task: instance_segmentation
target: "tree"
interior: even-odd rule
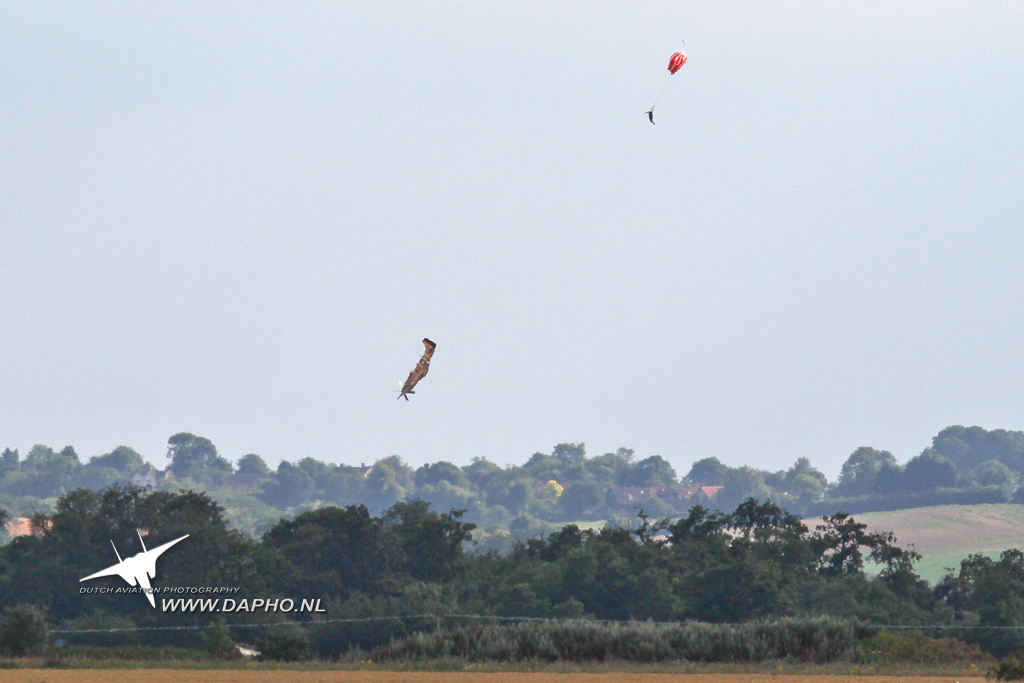
[[[157,581],[169,585],[217,585],[240,586],[243,596],[266,595],[267,577],[273,573],[268,555],[258,543],[236,530],[229,530],[223,516],[223,509],[203,493],[152,492],[137,486],[115,486],[97,492],[78,488],[61,496],[48,520],[40,517],[36,534],[20,538],[1,548],[0,605],[22,601],[46,607],[54,621],[80,616],[85,611],[100,610],[109,614],[135,614],[137,619],[152,620],[150,604],[143,598],[131,600],[122,595],[98,594],[72,600],[66,586],[77,585],[81,577],[117,562],[111,544],[125,557],[142,551],[137,529],[143,530],[146,545],[151,548],[188,534],[188,538],[160,557]],[[94,579],[89,585],[114,588],[124,584],[119,576]]]
[[[402,558],[398,547],[388,539],[384,525],[380,519],[372,516],[366,506],[360,505],[343,508],[327,507],[302,513],[291,520],[282,520],[264,535],[263,544],[291,560],[296,571],[283,587],[298,593],[344,599],[354,591],[371,592],[385,589],[401,570]]]
[[[980,643],[998,657],[1020,650],[1024,643],[1020,628],[1024,622],[1024,554],[1019,549],[1002,551],[997,561],[978,553],[963,560],[957,574],[950,574],[934,589],[937,598],[953,609],[959,619],[976,619],[981,626],[990,628],[967,634],[970,639]]]
[[[676,473],[670,464],[659,455],[654,455],[640,461],[626,471],[623,480],[623,486],[646,487],[670,487],[678,484]]]
[[[1006,465],[999,461],[993,459],[984,462],[977,467],[973,472],[974,479],[982,486],[1008,486],[1013,485],[1015,478],[1014,474]]]
[[[904,468],[902,477],[903,489],[913,491],[923,491],[935,488],[955,486],[957,481],[956,468],[951,460],[933,452],[927,451],[910,460]]]
[[[393,475],[395,483],[404,490],[408,490],[414,487],[415,479],[415,472],[399,455],[391,455],[377,461],[373,466],[386,465]]]
[[[693,598],[687,609],[687,617],[702,621],[732,623],[772,615],[785,614],[787,610],[787,600],[783,589],[784,577],[777,566],[745,558],[710,568],[692,576],[687,582],[688,593]]]
[[[889,451],[879,451],[870,447],[860,447],[853,452],[842,466],[836,491],[839,496],[853,496],[868,495],[876,492],[879,469],[885,464],[896,465],[896,458]]]
[[[485,491],[488,504],[502,506],[515,516],[521,514],[525,509],[532,493],[532,481],[521,479],[516,479],[499,486],[492,482],[492,487]]]
[[[555,446],[552,453],[553,457],[566,464],[581,463],[586,460],[585,447],[585,443],[563,443]]]
[[[271,627],[263,638],[257,639],[256,644],[259,651],[259,661],[275,661],[292,662],[304,660],[308,656],[309,636],[301,626],[294,624],[279,624]]]
[[[866,524],[858,522],[847,513],[840,512],[834,515],[823,517],[823,524],[817,526],[813,541],[818,559],[818,570],[821,574],[834,576],[861,572],[863,568],[863,555],[860,548],[868,544],[869,540]]]
[[[6,476],[8,474],[18,470],[19,462],[19,454],[17,449],[6,448],[0,456],[0,477]]]
[[[254,475],[259,476],[269,474],[270,470],[267,464],[261,457],[254,453],[250,453],[241,457],[238,462],[237,473],[243,475]]]
[[[791,481],[789,487],[791,493],[797,496],[801,501],[806,503],[820,499],[824,489],[823,485],[819,479],[807,473],[802,473],[795,476]]]
[[[145,468],[146,464],[141,455],[131,448],[123,445],[106,454],[94,456],[89,460],[88,466],[93,467],[101,467],[114,469],[125,474],[133,474]]]
[[[895,463],[883,462],[877,470],[875,487],[878,493],[887,494],[895,493],[899,491],[903,488],[903,468]]]
[[[811,464],[808,458],[804,457],[800,457],[795,461],[793,466],[786,472],[786,478],[788,482],[793,482],[798,476],[805,475],[811,477],[818,481],[822,489],[828,484],[826,476]]]
[[[589,478],[607,487],[615,485],[630,467],[630,461],[620,453],[629,449],[621,449],[616,453],[609,453],[589,459],[584,466]],[[631,451],[628,458],[632,459]]]
[[[443,481],[455,486],[465,488],[470,486],[469,478],[462,470],[452,463],[444,461],[439,461],[432,465],[427,463],[415,471],[415,483],[417,487],[428,485],[435,485]]]
[[[481,488],[485,487],[491,478],[501,472],[501,467],[483,457],[477,456],[472,459],[471,464],[461,468],[474,486]]]
[[[964,471],[974,469],[985,461],[994,459],[999,461],[1016,471],[1024,471],[1024,431],[995,430],[989,431],[977,426],[969,427],[954,425],[944,429],[935,436],[930,451],[950,459],[959,470]]]
[[[206,469],[215,469],[223,471],[230,471],[231,467],[230,463],[218,455],[216,447],[209,439],[188,433],[180,433],[170,436],[167,456],[171,461],[170,469],[178,476],[187,476]]]
[[[690,483],[703,486],[718,486],[723,484],[724,478],[728,468],[715,457],[709,457],[697,461],[692,465],[690,470],[685,479]]]
[[[203,646],[208,655],[215,659],[223,659],[228,660],[241,658],[241,654],[231,638],[230,631],[224,620],[222,619],[210,624],[203,632]]]
[[[604,500],[604,488],[594,481],[581,481],[568,486],[559,499],[559,504],[566,519],[578,520],[585,517],[603,504]]]
[[[21,469],[29,475],[21,493],[43,497],[48,497],[59,494],[63,489],[69,488],[73,477],[82,466],[72,446],[66,447],[58,453],[43,444],[36,444],[26,456]]]
[[[715,497],[713,501],[716,507],[727,509],[749,498],[764,500],[768,499],[771,493],[764,483],[764,472],[748,466],[733,468],[728,468],[722,481],[724,488]]]
[[[472,531],[477,525],[460,521],[464,511],[458,510],[440,514],[430,511],[428,504],[421,500],[410,503],[398,502],[383,515],[382,521],[389,534],[393,536],[404,556],[402,560],[407,570],[414,579],[422,581],[439,582],[451,580],[462,570],[463,544],[472,539]]]
[[[325,475],[323,486],[324,499],[334,503],[344,505],[357,504],[363,500],[363,488],[365,479],[361,471],[356,468],[336,467]]]
[[[307,501],[312,497],[314,490],[314,483],[312,477],[302,469],[283,460],[279,465],[275,476],[261,485],[260,499],[269,504],[282,509],[295,506]]]
[[[3,620],[0,624],[0,650],[9,656],[22,657],[39,653],[46,647],[48,634],[48,626],[46,618],[42,611],[34,605],[23,604],[7,608],[4,614]]]
[[[371,508],[379,511],[384,510],[405,497],[407,489],[398,482],[403,473],[400,469],[396,470],[393,461],[383,459],[375,463],[367,475],[364,489],[366,496],[366,502]]]
[[[817,569],[820,574],[831,576],[861,573],[863,568],[863,554],[861,548],[868,548],[872,559],[885,564],[889,574],[908,570],[919,557],[914,551],[903,551],[895,546],[896,538],[891,532],[866,532],[867,525],[856,521],[849,513],[841,512],[822,518],[823,524],[818,525],[811,541],[817,557]]]
[[[437,485],[426,484],[418,490],[418,498],[432,504],[439,509],[445,510],[456,509],[468,509],[477,498],[476,493],[469,489],[456,486],[442,479]]]

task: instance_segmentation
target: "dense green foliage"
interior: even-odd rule
[[[39,608],[33,605],[22,604],[6,608],[0,623],[0,652],[8,656],[25,656],[41,652],[47,644],[48,626],[45,616]]]
[[[277,657],[340,656],[351,648],[385,648],[394,638],[422,643],[439,622],[414,616],[471,614],[504,618],[725,623],[830,617],[858,623],[958,627],[949,633],[1001,656],[1024,649],[1021,631],[987,627],[1024,627],[1024,553],[1008,550],[998,559],[972,556],[934,588],[914,573],[917,554],[900,547],[892,534],[868,533],[848,512],[953,502],[999,502],[1017,497],[1024,433],[950,426],[920,455],[901,466],[889,452],[863,447],[853,451],[833,484],[804,457],[775,473],[707,458],[695,461],[682,479],[668,461],[657,455],[637,459],[629,448],[589,458],[583,444],[557,444],[550,454],[536,453],[522,466],[501,467],[481,457],[462,467],[444,460],[413,469],[395,455],[364,466],[335,465],[307,458],[270,469],[257,454],[244,455],[236,467],[207,439],[183,432],[169,438],[167,470],[157,471],[131,449],[123,446],[81,464],[73,448],[33,447],[24,459],[8,448],[0,458],[0,518],[32,511],[32,532],[0,547],[0,606],[15,616],[34,608],[72,644],[86,646],[181,645],[226,654],[239,627],[218,626],[212,613],[155,611],[142,596],[77,593],[78,579],[112,563],[111,541],[124,557],[139,551],[139,529],[150,547],[188,534],[190,538],[161,559],[158,583],[167,586],[235,586],[242,598],[319,598],[327,613],[301,616],[307,629],[255,629],[246,636],[280,650]],[[269,623],[282,615],[242,612],[229,615],[230,624]],[[203,626],[195,631],[123,630],[171,625]],[[124,582],[116,577],[91,581],[88,586],[119,587]],[[520,632],[466,626],[466,633],[505,634]],[[865,561],[880,569],[875,577],[865,574]],[[800,516],[821,516],[808,524]]]
[[[653,520],[642,513],[633,530],[614,525],[591,531],[571,524],[545,536],[514,543],[509,553],[466,553],[474,528],[455,511],[440,514],[421,501],[398,503],[377,516],[363,506],[319,508],[279,522],[257,541],[227,527],[222,509],[204,493],[149,492],[138,487],[112,487],[101,491],[75,490],[60,498],[51,518],[37,518],[37,533],[16,539],[0,549],[0,608],[29,604],[63,632],[89,629],[197,625],[197,630],[147,630],[61,636],[74,643],[125,646],[133,643],[182,645],[224,654],[229,625],[270,624],[287,619],[305,620],[308,626],[236,631],[268,645],[268,657],[341,656],[352,647],[381,648],[396,638],[410,638],[466,614],[511,618],[752,624],[745,657],[769,656],[810,620],[827,617],[844,623],[963,626],[980,625],[1024,626],[1024,554],[1010,550],[998,561],[976,556],[933,589],[913,572],[916,553],[900,548],[891,533],[867,533],[865,526],[844,512],[824,517],[813,528],[773,503],[747,499],[728,514],[695,506],[682,517]],[[237,598],[320,598],[327,611],[318,613],[233,612],[226,627],[221,613],[155,611],[141,595],[79,593],[79,578],[111,564],[109,543],[132,548],[136,529],[144,529],[153,545],[189,533],[189,538],[160,557],[158,586],[237,586]],[[578,627],[591,634],[578,642],[553,626],[549,634],[513,636],[539,658],[564,646],[586,648],[596,626]],[[666,642],[685,650],[694,634],[704,634],[694,653],[732,632],[689,627],[664,631]],[[808,652],[829,652],[847,637],[837,621],[834,628],[810,629],[799,642],[817,642]],[[1011,632],[977,631],[964,636],[999,654],[1021,647]],[[492,633],[494,644],[522,630],[490,630],[466,624],[464,634]],[[90,580],[90,587],[124,586],[117,576]],[[869,558],[883,568],[874,578],[864,574],[864,563]],[[600,637],[608,656],[618,656],[614,638]],[[418,648],[449,648],[420,638]]]
[[[307,658],[309,654],[308,646],[309,642],[308,636],[302,628],[296,625],[288,624],[274,626],[269,629],[266,636],[257,640],[256,645],[260,652],[259,659],[264,660],[294,662]]]
[[[395,661],[410,662],[435,659],[460,659],[468,662],[533,660],[582,662],[605,661],[659,662],[685,660],[699,662],[759,662],[771,659],[791,659],[799,661],[824,662],[836,660],[855,645],[855,629],[851,623],[825,617],[809,619],[789,619],[733,625],[686,623],[663,624],[643,622],[620,624],[580,621],[556,622],[525,622],[509,625],[473,625],[417,634],[373,650],[369,655],[374,661]]]
[[[901,466],[890,452],[861,446],[846,459],[837,481],[831,482],[806,458],[797,458],[789,469],[772,472],[748,466],[731,467],[714,458],[697,459],[683,475],[659,454],[638,458],[628,447],[589,458],[583,443],[558,443],[549,454],[535,453],[521,465],[500,466],[480,456],[462,466],[444,460],[414,468],[395,455],[367,465],[334,464],[307,457],[294,462],[284,460],[272,470],[258,454],[245,454],[233,465],[208,438],[182,432],[169,437],[166,469],[156,469],[126,445],[82,463],[73,447],[34,446],[24,457],[8,447],[0,456],[0,513],[14,516],[52,510],[58,496],[77,488],[97,490],[113,484],[133,483],[169,492],[188,490],[206,491],[227,508],[229,524],[258,538],[280,519],[321,507],[361,505],[377,515],[398,502],[422,500],[441,510],[463,509],[467,520],[477,524],[476,539],[485,548],[508,550],[513,537],[526,539],[567,522],[616,520],[627,525],[641,507],[652,517],[679,516],[694,504],[728,512],[747,497],[772,501],[802,516],[819,516],[837,511],[862,512],[944,504],[998,503],[1024,499],[1018,491],[1024,469],[1024,432],[953,426],[942,430],[922,453]],[[700,493],[696,487],[722,487]]]
[[[1010,658],[999,661],[992,669],[991,674],[996,680],[1024,680],[1024,663],[1015,658]]]

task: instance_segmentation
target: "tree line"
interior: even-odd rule
[[[913,571],[918,556],[889,533],[871,532],[848,513],[835,513],[810,524],[773,503],[746,499],[728,513],[695,506],[680,518],[655,519],[642,512],[632,530],[612,525],[593,531],[570,523],[547,535],[515,542],[508,553],[468,552],[475,526],[458,511],[439,512],[423,501],[400,501],[376,515],[363,505],[321,507],[278,522],[258,540],[229,527],[222,508],[205,493],[153,491],[133,486],[112,486],[99,491],[78,488],[59,497],[52,514],[33,516],[34,532],[0,547],[0,609],[32,604],[48,618],[72,642],[114,645],[130,642],[199,645],[203,631],[131,630],[135,627],[208,625],[224,615],[154,610],[142,595],[79,592],[81,578],[113,564],[112,541],[124,557],[140,548],[136,530],[142,530],[150,547],[189,534],[188,538],[160,557],[156,586],[238,586],[236,598],[319,599],[326,610],[323,614],[231,613],[231,624],[306,619],[309,645],[322,656],[338,656],[351,647],[381,647],[395,638],[435,627],[410,616],[458,614],[598,620],[636,620],[741,623],[767,618],[846,618],[864,624],[938,626],[1024,626],[1024,552],[1007,550],[998,561],[975,555],[933,588]],[[1020,630],[964,630],[961,635],[999,655],[1020,648]],[[90,587],[124,587],[124,581],[116,576],[89,581]],[[330,619],[386,616],[386,621],[335,623]],[[867,559],[880,568],[873,576],[864,571]]]
[[[558,443],[550,453],[535,453],[522,465],[501,466],[479,455],[463,466],[444,460],[414,468],[395,455],[367,464],[336,464],[308,457],[293,461],[283,460],[272,470],[260,455],[248,453],[232,463],[207,438],[187,433],[174,434],[168,441],[167,467],[157,470],[131,447],[122,446],[83,462],[71,445],[59,450],[37,444],[23,456],[8,447],[0,456],[0,506],[12,515],[24,515],[33,510],[51,510],[57,497],[76,488],[100,489],[113,484],[135,482],[164,491],[205,490],[226,507],[230,524],[258,537],[281,517],[291,517],[325,505],[363,505],[377,514],[401,501],[424,500],[438,509],[464,509],[466,519],[477,524],[476,539],[488,547],[507,549],[512,537],[527,538],[561,523],[606,520],[629,526],[641,505],[651,517],[680,516],[694,502],[725,512],[747,498],[769,500],[799,515],[819,515],[841,510],[856,512],[955,503],[1003,502],[1024,499],[1020,484],[1024,463],[1024,432],[953,426],[942,430],[922,453],[901,466],[890,452],[869,447],[857,448],[844,463],[837,480],[832,482],[806,458],[797,458],[790,468],[773,472],[748,466],[731,467],[714,458],[697,458],[683,476],[661,455],[639,457],[629,448],[589,457],[583,443]],[[673,489],[716,486],[709,499],[683,499]],[[631,488],[629,495],[614,494]]]

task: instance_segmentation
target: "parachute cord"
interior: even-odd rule
[[[658,92],[658,94],[651,108],[651,112],[655,108],[659,101],[666,88],[672,73],[667,73]]]

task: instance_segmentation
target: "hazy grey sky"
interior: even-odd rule
[[[168,436],[182,430],[209,437],[230,460],[254,451],[273,463],[307,456],[355,464],[397,453],[414,465],[445,458],[463,465],[476,455],[510,464],[564,441],[585,442],[591,455],[625,446],[666,457],[682,474],[701,456],[776,470],[805,455],[833,476],[852,449],[869,444],[909,459],[947,424],[1024,429],[1024,76],[1024,6],[1016,2],[807,2],[397,3],[1,3],[0,14],[0,446],[73,445],[84,458],[126,443],[162,465]],[[418,358],[426,335],[439,344],[430,373],[407,404],[395,392]],[[683,38],[690,62],[670,81],[651,126],[645,115]]]

